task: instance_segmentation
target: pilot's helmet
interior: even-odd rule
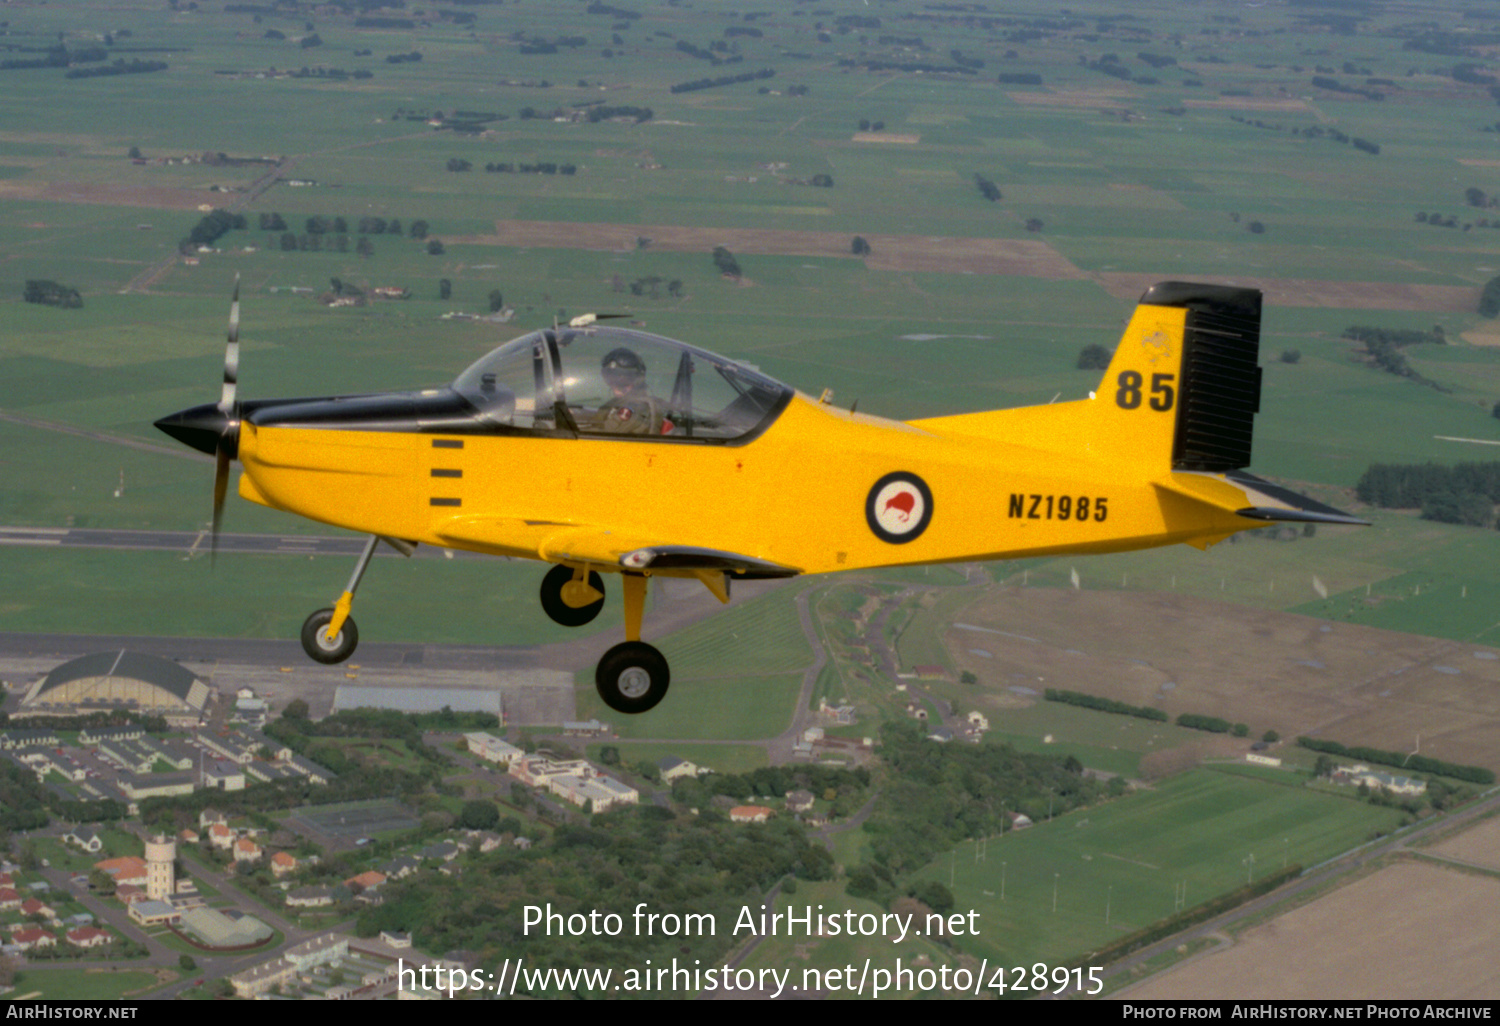
[[[629,348],[619,347],[607,354],[602,361],[602,375],[607,385],[613,389],[628,390],[637,386],[644,381],[646,367],[639,355]]]

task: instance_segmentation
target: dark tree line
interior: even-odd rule
[[[654,112],[650,107],[629,106],[625,105],[615,106],[602,105],[590,108],[585,119],[590,124],[622,117],[632,118],[637,124],[650,120],[654,117]]]
[[[1374,366],[1389,373],[1432,387],[1440,391],[1449,391],[1442,386],[1426,378],[1410,366],[1400,350],[1410,345],[1430,343],[1445,344],[1446,338],[1440,325],[1430,332],[1384,329],[1359,326],[1353,326],[1345,329],[1343,337],[1362,342]]]
[[[1496,778],[1494,772],[1486,768],[1445,762],[1428,757],[1381,750],[1365,747],[1347,747],[1337,742],[1300,736],[1297,743],[1302,747],[1315,751],[1344,756],[1365,762],[1391,766],[1416,772],[1437,774],[1484,785],[1494,784]]]
[[[1115,714],[1126,715],[1165,723],[1169,718],[1165,712],[1155,707],[1134,705],[1085,693],[1061,689],[1047,688],[1043,694],[1047,701],[1063,703]]]
[[[1494,505],[1500,501],[1500,462],[1467,462],[1448,467],[1430,463],[1419,465],[1371,464],[1355,487],[1361,501],[1383,508],[1420,509],[1424,519],[1475,526],[1488,526],[1494,522]]]
[[[576,174],[577,169],[576,165],[569,163],[560,164],[549,161],[545,161],[531,164],[504,162],[487,163],[483,169],[488,173],[508,173],[553,175],[560,174],[567,176]]]
[[[83,68],[71,68],[64,76],[69,79],[76,79],[113,76],[161,71],[169,68],[165,61],[145,61],[138,59],[133,59],[127,62],[123,59],[118,59],[111,64],[97,67]]]
[[[721,76],[714,78],[706,78],[675,84],[670,87],[669,92],[675,94],[696,91],[704,89],[772,78],[777,73],[772,69],[767,68],[754,72],[750,72],[729,76]]]

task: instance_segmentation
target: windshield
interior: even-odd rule
[[[474,407],[480,419],[495,428],[580,435],[632,437],[644,440],[727,442],[750,439],[765,429],[790,399],[792,390],[748,367],[676,341],[628,329],[589,327],[535,332],[508,343],[476,362],[455,380],[452,388]]]

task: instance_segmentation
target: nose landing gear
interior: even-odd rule
[[[315,661],[326,664],[342,663],[352,655],[358,643],[359,636],[357,626],[349,614],[356,590],[374,554],[378,542],[383,541],[404,556],[411,556],[415,550],[414,543],[382,536],[371,535],[363,550],[345,590],[334,606],[316,611],[307,618],[301,630],[301,642],[306,654]]]

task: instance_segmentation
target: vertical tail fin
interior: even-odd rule
[[[911,422],[925,429],[974,435],[1038,450],[1107,460],[1112,466],[1150,480],[1175,471],[1225,472],[1249,465],[1253,420],[1259,406],[1261,375],[1258,360],[1261,294],[1255,289],[1167,281],[1153,286],[1143,295],[1124,332],[1096,393],[1084,401],[967,414]]]
[[[1246,467],[1250,461],[1253,419],[1259,407],[1261,372],[1258,362],[1261,292],[1252,289],[1166,281],[1151,288],[1142,297],[1119,343],[1097,394],[1102,443],[1116,456],[1152,474],[1169,469],[1221,472]]]

